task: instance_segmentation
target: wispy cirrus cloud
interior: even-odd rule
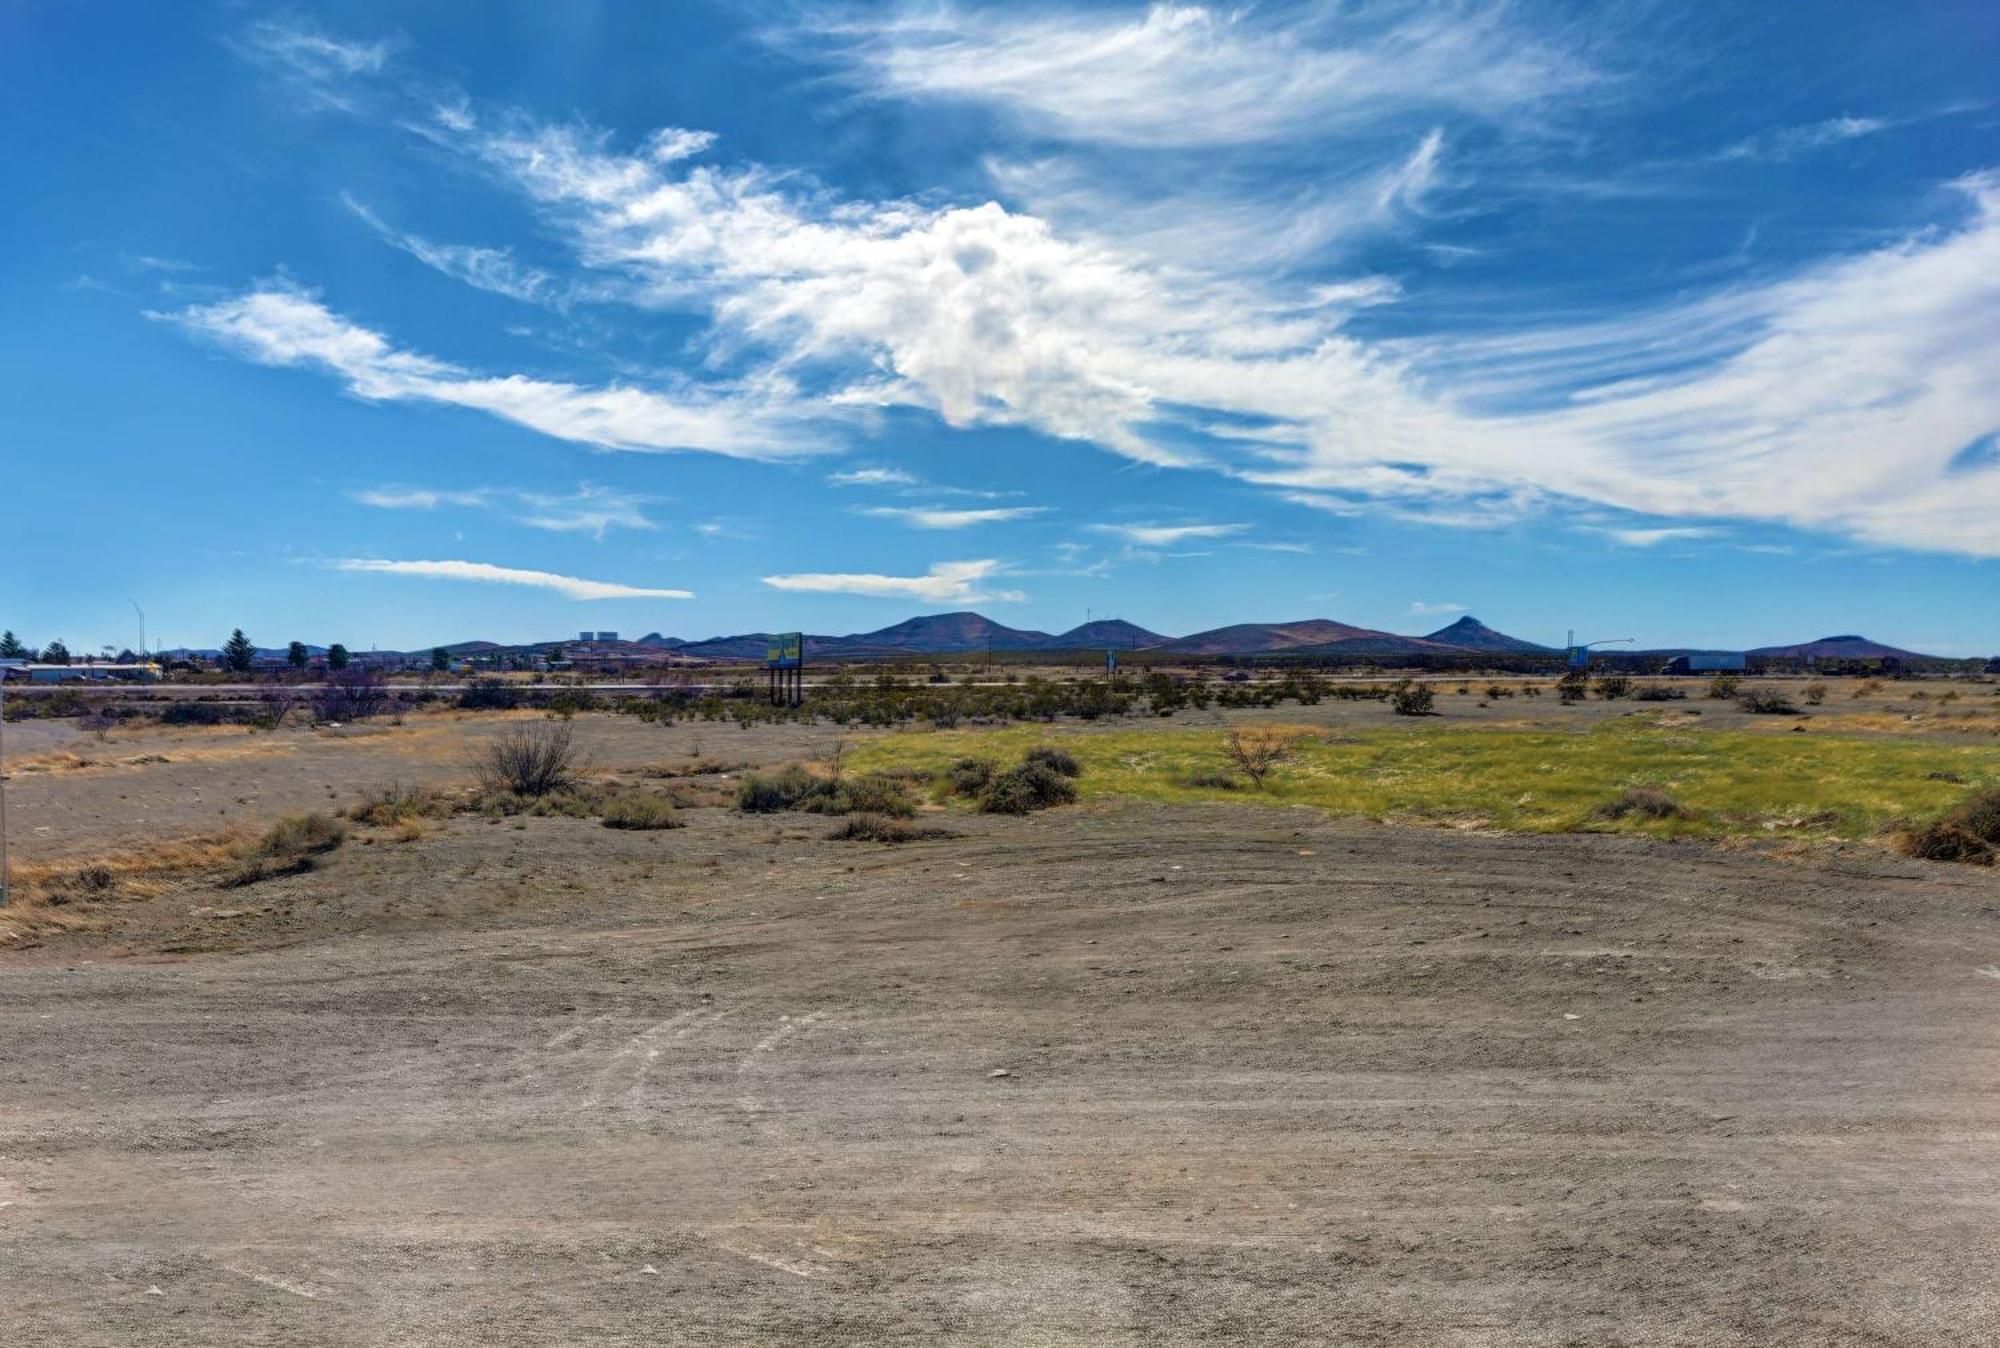
[[[1174,525],[1152,524],[1101,524],[1090,526],[1094,531],[1112,534],[1134,544],[1147,547],[1165,547],[1191,540],[1228,538],[1246,531],[1252,526],[1242,523],[1196,523]]]
[[[448,490],[413,487],[380,487],[354,491],[350,496],[359,503],[377,508],[431,510],[448,507],[494,510],[523,525],[554,532],[588,533],[600,539],[612,529],[656,530],[658,526],[643,512],[648,498],[584,482],[573,493],[491,488]]]
[[[1453,614],[1463,614],[1466,610],[1466,605],[1454,602],[1431,602],[1420,600],[1412,600],[1408,610],[1411,615],[1422,616],[1441,616]]]
[[[827,475],[826,480],[830,485],[841,486],[892,487],[919,485],[920,479],[915,475],[903,469],[881,467],[865,467],[856,469],[837,471]]]
[[[368,401],[417,401],[480,410],[556,438],[607,449],[650,451],[692,450],[750,459],[783,457],[821,448],[805,436],[800,423],[811,414],[781,377],[723,389],[692,386],[668,392],[624,386],[590,387],[517,375],[482,376],[433,357],[397,349],[380,334],[333,313],[312,294],[293,288],[269,286],[225,300],[158,315],[260,364],[318,369],[342,378],[350,394]]]
[[[1592,530],[1621,544],[1632,547],[1649,548],[1672,542],[1693,541],[1718,537],[1723,531],[1715,528],[1702,526],[1669,526],[1665,527],[1599,527]]]
[[[1724,160],[1789,160],[1812,150],[1877,134],[1893,127],[1896,123],[1880,118],[1844,116],[1804,125],[1779,128],[1746,138],[1725,148],[1717,157]]]
[[[578,295],[578,288],[542,269],[518,262],[511,249],[435,242],[391,227],[372,209],[344,192],[342,203],[389,244],[439,272],[472,287],[527,303],[565,309]]]
[[[859,512],[873,517],[894,519],[920,529],[933,530],[952,530],[1029,518],[1046,512],[1047,507],[1024,506],[977,509],[953,509],[933,507],[877,507],[865,509]]]
[[[838,10],[774,38],[781,43],[807,45],[843,64],[852,83],[878,97],[972,102],[1000,109],[1035,131],[1069,140],[1141,147],[1238,145],[1283,138],[1321,136],[1413,110],[1449,109],[1480,117],[1510,117],[1595,84],[1602,77],[1573,51],[1541,40],[1502,4],[1384,5],[1358,16],[1348,7],[1314,3],[1286,11],[1156,3],[1138,15],[1117,8],[1065,12],[1027,5],[977,9],[943,6],[881,14]]]
[[[649,599],[693,599],[694,593],[685,589],[651,588],[573,577],[545,571],[515,568],[464,560],[393,560],[352,558],[335,560],[329,565],[340,571],[510,585],[552,590],[574,600]]]
[[[1002,569],[1001,562],[991,559],[935,563],[922,576],[898,576],[864,573],[812,573],[763,576],[763,584],[776,589],[794,592],[850,594],[872,597],[910,598],[937,603],[964,603],[984,601],[1019,602],[1027,597],[1018,591],[984,589],[981,584]]]

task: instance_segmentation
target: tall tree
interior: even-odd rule
[[[287,661],[296,670],[303,670],[308,663],[309,653],[306,645],[302,642],[294,640],[289,643],[287,651]]]
[[[71,663],[71,654],[65,643],[58,639],[44,648],[41,654],[41,662],[49,664],[57,664],[66,665]]]
[[[255,657],[255,648],[241,628],[236,628],[222,649],[223,662],[232,672],[247,673],[252,669]]]
[[[451,658],[449,652],[441,646],[434,648],[431,654],[431,670],[440,672],[449,670],[451,665]]]
[[[350,660],[350,653],[344,645],[339,643],[335,643],[329,647],[327,654],[328,665],[331,670],[337,671],[345,669],[348,665]]]
[[[0,658],[11,659],[31,659],[34,653],[31,648],[19,640],[10,629],[0,634]]]

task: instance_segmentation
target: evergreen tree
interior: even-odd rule
[[[304,643],[294,640],[289,643],[287,653],[288,663],[296,670],[303,670],[308,663],[309,653]]]
[[[435,647],[431,654],[431,667],[433,671],[443,672],[449,670],[451,663],[451,658],[448,651],[442,647]]]
[[[0,634],[0,658],[11,659],[31,659],[34,653],[32,649],[18,639],[10,629]]]
[[[41,653],[41,659],[42,663],[66,665],[71,663],[71,655],[66,645],[59,639],[50,643]]]
[[[236,628],[222,650],[223,663],[233,672],[246,673],[252,669],[255,656],[255,648],[241,628]]]
[[[335,671],[343,670],[349,665],[350,655],[348,650],[343,644],[335,643],[329,647],[327,654],[328,667]]]

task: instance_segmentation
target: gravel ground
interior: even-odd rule
[[[950,818],[959,836],[896,847],[824,841],[828,820],[688,810],[683,830],[619,834],[576,819],[456,820],[409,844],[351,842],[318,871],[230,892],[182,889],[118,908],[101,927],[0,956],[0,1341],[70,1345],[937,1344],[1989,1344],[1999,1339],[2000,876],[1850,850],[1803,861],[1623,837],[1513,837],[1390,828],[1254,807],[1115,804],[1018,819]]]

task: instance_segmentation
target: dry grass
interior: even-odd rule
[[[279,821],[255,842],[238,848],[236,865],[220,878],[225,886],[241,886],[312,869],[318,857],[339,847],[346,840],[346,830],[340,822],[327,816],[315,813],[287,817]]]
[[[1977,792],[1925,825],[1899,831],[1894,840],[1898,849],[1907,855],[1932,860],[1961,862],[1992,866],[2000,859],[2000,787],[1991,787]]]
[[[0,946],[16,943],[42,931],[86,929],[99,924],[93,909],[105,903],[153,897],[175,881],[226,865],[234,859],[243,843],[241,833],[217,833],[92,857],[73,857],[9,867],[9,908],[0,911]]]

